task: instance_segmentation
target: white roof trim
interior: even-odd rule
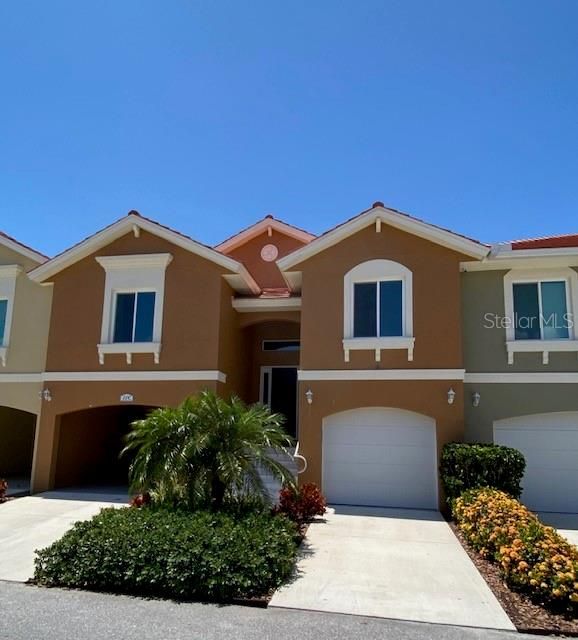
[[[253,312],[284,310],[301,310],[301,297],[292,297],[290,298],[241,298],[239,299],[233,298],[232,303],[233,308],[240,312],[248,313]]]
[[[271,218],[265,218],[245,230],[216,246],[215,250],[224,253],[231,251],[265,232],[270,228],[283,234],[298,239],[305,243],[311,242],[315,236],[299,229],[297,229],[281,221]]]
[[[0,234],[0,244],[24,257],[40,264],[42,264],[48,261],[47,257],[29,248],[10,238]]]
[[[341,381],[400,380],[463,380],[465,375],[465,369],[379,369],[357,370],[350,369],[346,370],[298,370],[298,381]]]
[[[458,252],[480,259],[484,258],[491,251],[488,247],[448,231],[439,228],[384,207],[379,206],[372,208],[348,222],[311,241],[308,245],[291,253],[276,262],[281,271],[288,270],[297,264],[338,243],[379,220],[386,224],[441,245]]]
[[[173,244],[215,263],[234,273],[241,275],[252,292],[259,293],[260,289],[241,263],[178,233],[137,215],[130,214],[111,225],[29,272],[30,279],[37,282],[44,282],[59,272],[104,247],[127,233],[134,231],[135,227],[162,238]]]
[[[98,381],[213,381],[225,383],[227,378],[226,374],[218,370],[162,371],[152,371],[102,371],[96,372],[92,371],[86,372],[45,372],[42,376],[42,380],[46,382],[58,382],[81,381],[87,382]]]
[[[472,384],[568,384],[578,384],[578,373],[572,372],[540,372],[508,373],[499,372],[495,373],[465,373],[465,383]]]

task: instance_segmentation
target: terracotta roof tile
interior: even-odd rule
[[[546,236],[528,239],[516,240],[510,243],[513,250],[535,249],[550,248],[578,247],[578,234],[567,234],[551,236]]]

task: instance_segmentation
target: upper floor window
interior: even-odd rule
[[[578,300],[578,273],[573,268],[547,269],[511,270],[504,276],[504,287],[506,342],[509,364],[513,364],[515,352],[542,352],[542,364],[548,364],[550,352],[571,351],[578,352],[578,341],[576,337],[575,322]]]
[[[383,280],[375,282],[354,282],[354,288],[353,337],[380,337],[403,336],[403,280]]]
[[[18,276],[23,270],[19,265],[0,265],[0,362],[2,366],[6,366],[10,342],[10,336],[13,322],[14,304],[16,292],[16,285]]]
[[[0,302],[0,346],[4,346],[5,341],[6,327],[6,323],[8,304],[8,299],[1,299]]]
[[[97,345],[100,364],[104,364],[105,354],[126,354],[127,363],[131,364],[133,353],[153,353],[155,363],[159,363],[161,346],[164,298],[165,271],[172,258],[171,254],[140,254],[133,255],[102,257],[95,258],[106,272],[101,335],[101,342]]]
[[[345,361],[349,361],[349,350],[375,350],[375,357],[379,362],[382,349],[407,349],[409,361],[413,359],[413,349],[414,345],[413,328],[412,272],[402,264],[387,260],[372,260],[356,266],[344,276],[344,335],[343,344],[345,355]]]
[[[514,326],[516,340],[530,340],[569,339],[570,319],[568,312],[567,293],[567,283],[563,280],[553,281],[527,282],[513,283]]]
[[[152,342],[153,338],[155,303],[156,293],[152,291],[142,292],[116,293],[116,299],[113,342]]]

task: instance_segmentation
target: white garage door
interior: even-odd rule
[[[437,509],[437,490],[435,421],[429,417],[403,410],[384,408],[366,408],[338,413],[323,420],[323,489],[329,503],[338,504]]]
[[[527,467],[523,481],[522,501],[533,510],[578,513],[578,412],[562,412],[518,417],[494,422],[494,438],[496,443],[516,448],[523,453],[526,458]]]

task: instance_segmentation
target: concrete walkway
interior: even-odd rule
[[[442,517],[438,512],[352,507],[342,507],[327,513],[325,522],[316,522],[310,526],[295,580],[275,593],[270,606],[288,608],[352,614],[415,621],[496,629],[515,630],[513,625]]]
[[[127,491],[100,492],[86,493],[80,490],[56,491],[15,499],[0,505],[0,580],[6,580],[24,582],[33,577],[35,550],[43,548],[60,538],[76,521],[88,519],[98,513],[102,508],[110,506],[121,506],[127,503]]]

